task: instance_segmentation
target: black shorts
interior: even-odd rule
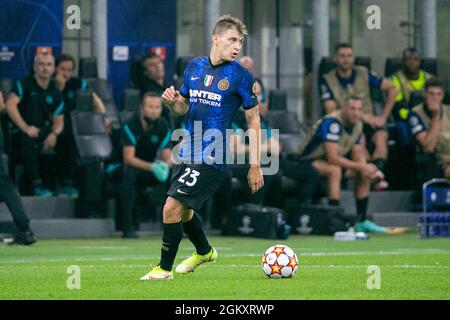
[[[227,174],[208,165],[202,164],[180,164],[175,166],[174,165],[171,181],[171,185],[167,195],[172,197],[178,200],[185,205],[197,211],[199,211],[205,202],[209,199],[211,199],[217,189],[221,184],[226,175]]]
[[[376,132],[377,133],[379,131],[387,131],[387,130],[386,126],[377,128],[374,128],[368,124],[364,123],[363,128],[363,132],[365,136],[366,140],[366,146],[367,150],[371,153],[375,150],[375,145],[372,139]]]
[[[363,127],[363,131],[367,141],[372,140],[373,135],[377,132],[380,131],[387,131],[387,127],[386,126],[375,128],[374,128],[368,124],[364,123]]]

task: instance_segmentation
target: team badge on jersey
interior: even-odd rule
[[[252,88],[252,92],[256,95],[256,87],[257,89],[256,85],[256,81],[255,81]]]
[[[229,84],[228,80],[225,79],[221,80],[218,84],[218,88],[223,91],[227,90],[229,88]]]
[[[329,131],[333,134],[338,134],[340,130],[340,128],[338,124],[335,123],[331,125],[329,130],[331,130]]]
[[[419,125],[419,119],[415,116],[411,116],[409,121],[411,126],[413,126],[413,127],[417,125],[418,123]]]
[[[209,87],[212,83],[214,79],[214,77],[209,75],[206,75],[204,79],[204,85],[207,87]]]

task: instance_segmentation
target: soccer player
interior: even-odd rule
[[[72,111],[76,110],[76,96],[77,90],[88,90],[87,80],[73,76],[75,68],[75,61],[73,57],[63,53],[56,61],[56,70],[54,78],[56,87],[62,92],[64,100],[64,129],[59,138],[55,148],[57,159],[57,170],[60,186],[59,195],[66,196],[72,198],[78,198],[79,193],[74,184],[77,171],[77,164],[76,162],[78,155],[77,147],[75,141],[70,114]],[[105,106],[97,94],[93,92],[92,99],[93,111],[104,114],[105,112]]]
[[[347,174],[356,178],[355,193],[358,221],[355,226],[355,230],[365,232],[386,233],[387,229],[377,225],[367,219],[368,198],[370,190],[371,182],[379,177],[378,170],[375,165],[367,162],[365,149],[361,144],[361,139],[363,132],[363,124],[362,120],[363,110],[363,104],[361,98],[351,96],[345,100],[340,110],[332,113],[319,120],[315,125],[301,148],[300,153],[303,158],[311,161],[314,168],[318,171],[320,175],[328,179],[328,196],[330,205],[340,205],[340,189],[343,170],[347,170]]]
[[[203,134],[210,129],[220,130],[224,137],[227,128],[233,116],[242,104],[249,127],[259,139],[252,146],[250,154],[251,162],[247,178],[252,192],[257,192],[264,184],[262,172],[259,162],[259,149],[260,119],[257,98],[254,92],[255,81],[252,74],[235,61],[243,45],[244,37],[247,33],[245,26],[239,19],[226,15],[220,17],[212,32],[212,46],[209,56],[197,58],[191,61],[185,71],[184,80],[180,91],[176,91],[172,85],[162,95],[163,103],[175,114],[180,115],[187,114],[187,129],[189,133],[184,139],[178,158],[183,163],[175,165],[172,176],[171,185],[163,211],[163,232],[160,263],[140,280],[173,279],[172,267],[184,231],[196,248],[196,252],[176,267],[176,272],[182,274],[192,272],[203,263],[216,260],[219,254],[209,243],[203,230],[199,216],[195,212],[201,208],[205,201],[211,198],[225,176],[226,165],[224,159],[225,154],[215,148],[216,154],[208,156],[208,150],[216,144],[226,147],[226,142],[203,138]],[[201,131],[196,129],[201,125]]]

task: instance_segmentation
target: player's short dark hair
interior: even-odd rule
[[[404,49],[402,53],[402,57],[405,58],[405,57],[408,53],[411,54],[412,54],[420,56],[420,54],[419,50],[413,47],[409,47],[405,49]]]
[[[339,52],[340,49],[347,48],[353,49],[353,46],[352,48],[351,44],[344,42],[340,42],[342,43],[338,43],[335,47],[335,54]]]
[[[363,100],[361,96],[356,95],[352,95],[350,96],[345,99],[345,103],[347,103],[352,100],[360,101],[362,102]]]
[[[424,88],[426,92],[430,87],[440,87],[444,92],[445,90],[444,82],[440,79],[436,77],[433,77],[426,81]]]
[[[149,91],[150,92],[146,92],[142,97],[140,106],[142,107],[143,106],[146,99],[150,97],[155,98],[161,99],[161,95],[159,95],[159,94],[155,92]]]
[[[144,68],[144,64],[146,60],[151,59],[157,58],[158,59],[162,61],[162,58],[158,55],[154,53],[149,53],[147,54],[142,58],[141,63]]]
[[[227,30],[234,28],[235,29],[243,36],[247,35],[248,33],[246,25],[240,20],[239,19],[227,14],[228,15],[224,15],[220,16],[213,29],[213,34],[220,34]]]
[[[68,61],[72,62],[74,70],[76,65],[75,60],[71,55],[63,53],[56,59],[55,64],[57,66],[61,63],[67,61]]]

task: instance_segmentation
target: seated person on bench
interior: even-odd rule
[[[341,197],[341,182],[344,169],[347,175],[356,178],[355,195],[358,221],[355,226],[356,231],[381,233],[385,233],[387,229],[377,225],[367,219],[368,199],[371,183],[377,181],[380,175],[379,170],[374,164],[367,162],[367,153],[361,142],[363,135],[363,123],[361,119],[363,112],[362,100],[358,97],[351,96],[345,100],[340,110],[325,116],[316,123],[300,149],[301,158],[311,161],[312,166],[318,171],[320,176],[328,178],[328,196],[330,205],[339,205]]]
[[[421,168],[420,173],[428,176],[421,180],[427,180],[438,177],[444,177],[450,180],[450,106],[442,104],[445,94],[443,82],[435,77],[426,82],[425,87],[425,103],[414,107],[409,117],[409,122],[413,136],[415,137],[423,152],[428,157],[426,168]],[[419,181],[423,183],[427,181]]]
[[[123,160],[124,164],[121,188],[122,225],[124,238],[137,238],[134,226],[133,211],[136,195],[137,188],[160,185],[166,183],[168,179],[171,162],[171,152],[170,147],[171,135],[171,131],[167,122],[161,115],[162,111],[162,103],[159,95],[152,93],[146,93],[143,98],[140,107],[140,111],[136,112],[124,126],[122,135],[123,155]],[[161,152],[162,161],[155,161],[158,152]]]

